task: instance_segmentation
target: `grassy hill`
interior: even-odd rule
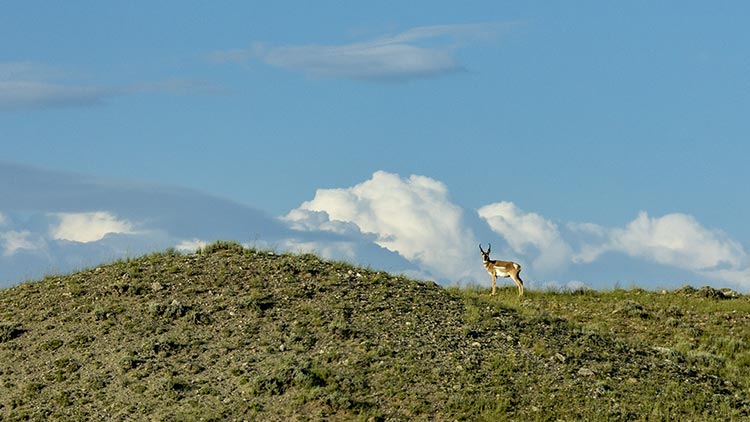
[[[750,386],[750,300],[745,296],[709,288],[659,292],[636,290],[567,293],[531,292],[520,301],[512,288],[502,289],[497,297],[490,297],[486,288],[449,288],[304,255],[279,255],[219,242],[195,254],[162,253],[116,263],[65,276],[55,276],[0,291],[0,420],[351,420],[374,421],[399,420],[741,420],[750,418],[750,403],[746,394]]]

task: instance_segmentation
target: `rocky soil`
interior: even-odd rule
[[[446,289],[438,285],[328,261],[309,255],[293,256],[246,249],[231,243],[216,243],[195,254],[164,253],[123,261],[65,276],[55,276],[0,291],[0,420],[423,420],[722,420],[750,418],[750,404],[738,385],[679,357],[677,353],[609,332],[598,331],[512,297],[490,298],[485,290]],[[621,312],[640,312],[632,303]]]

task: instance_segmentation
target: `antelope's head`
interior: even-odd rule
[[[491,251],[491,244],[488,243],[488,248],[486,252],[483,250],[480,242],[479,247],[480,251],[482,255],[483,261],[489,261],[490,259],[489,255]]]

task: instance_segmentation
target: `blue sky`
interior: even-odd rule
[[[599,288],[634,284],[655,288],[704,283],[750,290],[748,166],[750,122],[750,32],[745,22],[750,8],[743,2],[626,2],[481,2],[458,4],[430,2],[150,2],[53,4],[34,1],[13,1],[0,4],[0,193],[0,284],[6,285],[47,272],[66,271],[128,254],[224,238],[276,249],[302,250],[442,281],[485,282],[476,242],[493,242],[493,257],[518,260],[531,285],[582,283]]]

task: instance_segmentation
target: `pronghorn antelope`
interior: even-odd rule
[[[488,248],[486,252],[482,249],[480,242],[479,247],[481,252],[484,266],[492,279],[492,295],[495,295],[496,291],[496,277],[498,276],[506,278],[511,277],[518,287],[519,296],[523,296],[524,292],[523,282],[520,277],[521,266],[517,263],[490,259],[489,255],[491,251],[491,244],[488,244]]]

